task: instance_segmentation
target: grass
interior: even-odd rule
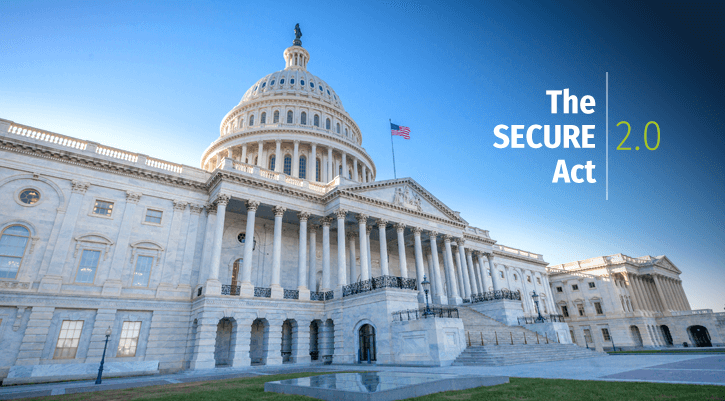
[[[665,354],[678,353],[683,353],[687,354],[694,353],[725,353],[725,350],[719,349],[695,349],[689,350],[679,349],[677,350],[647,350],[625,351],[609,351],[608,354],[656,354],[661,353]]]
[[[551,379],[511,378],[510,383],[491,387],[482,387],[460,391],[433,394],[415,399],[420,401],[483,400],[491,401],[500,400],[536,401],[541,400],[680,400],[716,400],[725,401],[725,386],[716,386],[623,382],[583,381]],[[61,401],[76,400],[109,401],[144,400],[167,401],[197,400],[212,401],[247,400],[283,401],[312,400],[307,397],[264,392],[264,382],[319,375],[328,373],[295,373],[293,374],[269,375],[246,378],[144,387],[129,389],[36,398],[36,400]]]

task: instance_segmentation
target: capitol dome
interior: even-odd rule
[[[339,96],[329,84],[306,69],[311,56],[297,38],[292,46],[284,51],[285,68],[267,75],[255,82],[244,94],[239,104],[226,114],[220,125],[220,137],[207,148],[202,157],[201,164],[206,171],[214,171],[219,161],[226,157],[241,163],[298,178],[317,182],[328,183],[338,176],[357,182],[369,182],[375,180],[375,164],[362,146],[362,135],[358,126],[345,110]]]

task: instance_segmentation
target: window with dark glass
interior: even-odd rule
[[[276,110],[273,115],[273,123],[279,123],[279,112],[280,111]]]
[[[104,216],[111,216],[113,208],[113,203],[111,202],[97,200],[94,205],[93,214]]]
[[[18,272],[22,262],[28,241],[30,237],[30,233],[28,229],[22,226],[15,225],[4,229],[0,238],[0,278],[8,278],[12,279],[16,278]]]
[[[292,111],[288,111],[287,114],[287,124],[292,124],[293,122],[293,113]]]
[[[589,282],[588,284],[589,288],[594,288],[596,287],[595,282]]]
[[[283,79],[280,79],[280,85],[284,85],[285,81],[284,77]]]
[[[291,156],[287,155],[286,155],[284,159],[283,172],[288,175],[291,175],[291,166],[292,168],[291,160]]]
[[[253,126],[254,124],[254,115],[250,115],[249,120],[249,126]]]
[[[320,173],[320,159],[318,158],[316,158],[316,164],[315,169],[316,175],[317,176],[313,177],[314,181],[319,181]]]
[[[19,198],[21,202],[28,205],[32,205],[36,203],[40,200],[40,194],[37,190],[33,189],[25,189],[19,194]]]
[[[313,122],[314,126],[319,127],[319,115],[315,114],[314,117]]]
[[[602,307],[600,302],[594,302],[595,310],[598,315],[602,315],[603,313]]]
[[[611,341],[611,337],[608,328],[603,328],[601,329],[604,341]]]
[[[576,291],[580,288],[578,288],[578,284],[574,284],[570,287],[572,287],[572,290]]]
[[[311,89],[312,88],[316,87],[315,86],[313,82],[310,82]]]
[[[568,317],[569,316],[568,307],[564,305],[561,306],[562,314],[564,317]]]
[[[291,78],[290,81],[290,85],[294,85],[295,83],[295,82],[294,78]]]
[[[582,304],[578,304],[577,306],[579,315],[581,316],[585,316],[585,310],[583,305]]]
[[[140,255],[137,258],[133,279],[132,285],[135,286],[147,287],[149,284],[150,274],[153,263],[153,257]]]
[[[261,115],[261,121],[260,119],[261,124],[266,124],[266,112],[263,112]]]
[[[275,155],[271,155],[269,161],[269,170],[270,170],[274,171],[275,167]]]
[[[302,85],[304,88],[305,85],[305,81],[304,80],[300,80],[301,87]]]
[[[307,124],[306,117],[307,116],[305,112],[303,112],[301,113],[300,124],[305,125]]]
[[[559,286],[560,287],[556,287],[558,293],[559,291],[559,293],[563,292],[563,288]]]
[[[306,157],[302,156],[299,159],[299,178],[304,179],[306,179]]]
[[[327,120],[326,118],[326,123],[325,127],[328,131],[331,127],[331,122],[329,118]]]
[[[270,86],[274,86],[275,84],[275,80],[273,80],[270,82]]]

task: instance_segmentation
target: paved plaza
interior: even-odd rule
[[[647,355],[615,355],[586,359],[492,367],[468,366],[432,367],[428,368],[399,366],[357,365],[313,365],[267,366],[239,368],[222,368],[199,371],[190,371],[169,375],[160,375],[132,378],[105,379],[102,385],[95,386],[93,381],[82,381],[46,384],[15,386],[0,388],[0,400],[106,390],[223,379],[298,372],[353,371],[357,370],[455,374],[558,379],[618,381],[639,381],[669,383],[694,384],[725,385],[725,354]]]

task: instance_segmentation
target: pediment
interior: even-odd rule
[[[452,210],[444,204],[411,178],[402,178],[402,179],[382,181],[364,184],[347,186],[340,189],[352,192],[356,194],[382,201],[415,212],[419,212],[454,221],[460,223],[467,224],[467,222],[461,218],[459,213]]]
[[[664,255],[656,257],[657,261],[655,263],[656,266],[660,267],[673,272],[679,274],[683,273],[665,256]]]

